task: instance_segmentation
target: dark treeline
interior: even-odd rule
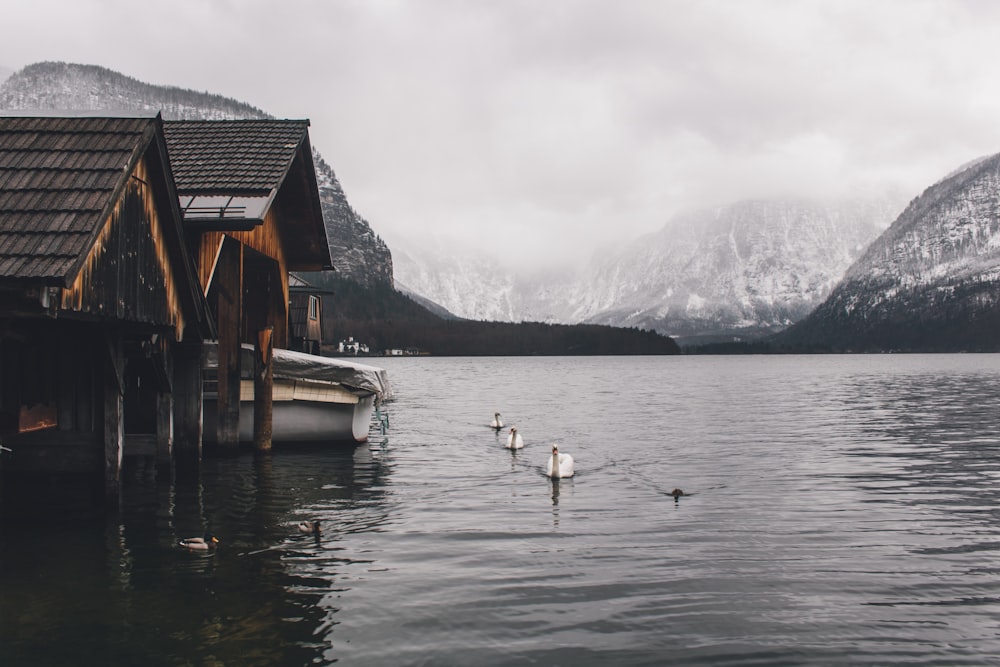
[[[332,344],[350,337],[369,346],[373,352],[390,349],[414,349],[436,356],[593,355],[632,355],[677,354],[681,351],[672,339],[652,331],[595,325],[562,325],[539,323],[503,323],[441,318],[386,284],[367,287],[330,273],[302,275],[311,284],[334,293],[324,296],[324,343]]]
[[[741,341],[737,342],[717,342],[683,347],[684,354],[697,355],[701,354],[708,355],[757,354],[771,354],[775,352],[770,343],[766,341]]]
[[[773,351],[816,352],[927,352],[931,353],[964,352],[999,352],[1000,345],[1000,282],[979,280],[960,281],[948,284],[896,289],[895,297],[867,306],[858,306],[849,312],[843,305],[845,298],[828,300],[808,317],[770,340]],[[870,294],[887,288],[876,286],[868,289]],[[875,300],[861,299],[862,304]]]

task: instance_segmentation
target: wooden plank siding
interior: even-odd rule
[[[102,473],[107,496],[117,496],[123,457],[145,453],[167,466],[171,457],[176,413],[186,448],[200,452],[201,395],[199,377],[201,341],[215,332],[190,256],[163,133],[161,117],[141,118],[103,117],[0,117],[0,438],[15,451],[3,473]],[[181,408],[175,411],[175,372],[181,379]]]
[[[271,313],[266,324],[274,326],[274,346],[281,348],[286,347],[288,336],[287,328],[289,295],[288,274],[285,250],[278,224],[279,214],[272,208],[266,212],[263,223],[250,230],[236,231],[206,231],[201,233],[196,260],[198,278],[207,297],[215,277],[223,242],[227,237],[267,258],[273,260],[274,264],[273,280],[279,293],[268,295],[269,305],[278,310]],[[243,342],[254,342],[256,338],[256,331],[249,331],[245,325],[240,336]],[[266,296],[258,292],[253,296],[260,301]]]
[[[138,163],[113,211],[101,229],[75,280],[62,292],[61,309],[107,318],[172,328],[175,341],[183,338],[185,319],[176,279],[164,236],[164,230],[149,182],[146,162],[144,158]]]
[[[290,294],[289,321],[289,348],[313,354],[319,354],[322,338],[322,316],[323,302],[321,293],[317,290],[312,291],[305,287],[292,287]]]

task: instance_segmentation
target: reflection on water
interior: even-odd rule
[[[438,664],[711,665],[992,664],[1000,651],[1000,490],[1000,355],[615,359],[386,359],[397,393],[389,434],[357,449],[278,449],[270,455],[207,458],[196,477],[159,477],[151,467],[129,463],[119,510],[109,513],[63,483],[30,490],[0,507],[0,665],[73,665],[92,654],[111,664],[175,665]],[[575,456],[577,475],[553,481],[542,474],[553,443]],[[512,452],[487,424],[497,408],[524,435],[525,448]],[[220,536],[219,549],[201,555],[178,548],[178,540],[207,533]],[[322,534],[302,535],[295,526],[305,519],[320,519]]]
[[[373,529],[385,520],[382,479],[391,468],[366,446],[325,452],[283,451],[274,455],[207,458],[197,479],[158,478],[150,467],[130,465],[124,473],[120,511],[105,514],[99,505],[54,503],[43,494],[20,490],[18,504],[5,503],[0,563],[3,572],[0,664],[79,664],[80,655],[99,655],[110,664],[183,664],[209,662],[252,665],[306,664],[327,645],[317,641],[317,632],[330,623],[330,611],[316,601],[347,589],[339,574],[356,562],[338,543],[341,531]],[[210,533],[220,536],[219,548],[208,553],[190,552],[178,546],[181,539]],[[295,525],[305,517],[322,519],[327,528],[321,536],[300,535]]]

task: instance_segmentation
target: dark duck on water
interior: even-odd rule
[[[305,534],[317,534],[321,533],[321,525],[320,520],[308,520],[298,523],[298,531]]]
[[[179,541],[179,546],[190,551],[207,551],[215,548],[220,541],[213,535],[207,534],[203,537],[198,537],[186,538]]]

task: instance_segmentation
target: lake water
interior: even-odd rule
[[[1000,355],[759,356],[755,357],[383,359],[398,398],[388,406],[390,431],[355,449],[275,451],[270,457],[207,458],[198,479],[156,479],[150,470],[132,468],[124,478],[122,510],[107,514],[84,503],[58,507],[37,498],[5,502],[0,519],[0,665],[223,665],[664,665],[989,665],[1000,658]],[[575,457],[577,476],[554,484],[542,472],[552,443]],[[512,453],[487,425],[496,410],[522,433],[526,448]],[[222,540],[216,553],[195,556],[176,547],[177,539],[209,530]],[[320,517],[325,530],[318,538],[296,534],[295,523]],[[688,493],[677,502],[668,494],[676,486]]]

